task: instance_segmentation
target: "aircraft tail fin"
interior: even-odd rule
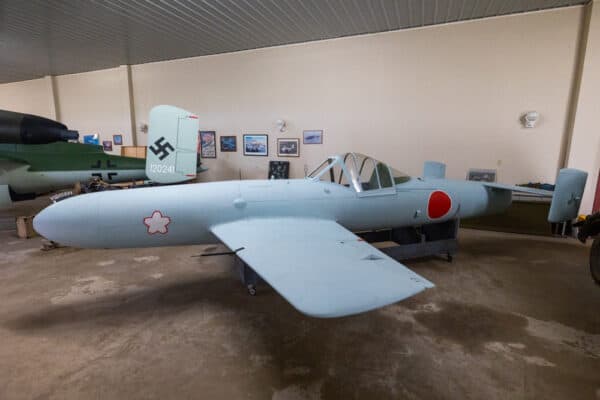
[[[578,213],[588,174],[580,170],[570,168],[560,169],[557,179],[550,209],[548,216],[548,221],[553,223],[567,221],[575,219]]]
[[[146,174],[151,181],[166,184],[187,181],[196,178],[198,162],[199,160],[197,155],[199,122],[197,116],[185,110],[170,105],[159,105],[150,110],[148,140],[148,148],[146,164]]]

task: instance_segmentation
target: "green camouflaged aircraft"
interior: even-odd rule
[[[182,118],[174,119],[174,125],[167,130],[153,130],[153,135],[147,139],[152,144],[148,151],[160,159],[160,165],[148,165],[145,159],[111,155],[104,152],[102,146],[67,142],[63,140],[79,136],[76,132],[67,130],[66,126],[55,121],[32,115],[2,111],[0,115],[0,209],[11,208],[14,201],[33,199],[39,195],[71,187],[77,182],[86,182],[94,178],[99,178],[108,183],[116,183],[150,179],[157,183],[175,183],[195,179],[196,173],[202,171],[196,156],[197,143],[197,134],[185,135],[196,139],[182,143],[178,137],[184,129],[188,133],[194,129],[198,131],[197,118],[192,120],[196,123],[189,125],[187,112],[184,124]],[[158,174],[151,171],[165,168],[165,164],[170,165],[170,175]],[[189,156],[182,160],[182,153]]]

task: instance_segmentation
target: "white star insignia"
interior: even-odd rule
[[[157,233],[164,234],[168,234],[168,226],[171,222],[171,218],[167,216],[163,216],[160,211],[154,211],[151,216],[144,218],[143,223],[147,228],[148,234],[152,235]]]

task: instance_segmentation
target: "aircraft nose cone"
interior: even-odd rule
[[[43,210],[34,217],[33,224],[34,230],[39,234],[47,239],[55,241],[56,231],[57,228],[60,224],[60,216],[55,207],[58,205],[53,205]]]
[[[96,206],[97,205],[93,198],[86,195],[81,195],[58,202],[49,206],[34,217],[33,224],[35,231],[47,239],[67,246],[78,247],[84,246],[87,242],[91,233],[90,223],[92,226],[98,222],[94,219]]]

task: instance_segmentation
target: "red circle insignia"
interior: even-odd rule
[[[431,192],[429,199],[428,206],[428,217],[431,219],[437,219],[442,217],[446,215],[450,210],[452,205],[452,201],[450,197],[445,192],[438,190]]]

